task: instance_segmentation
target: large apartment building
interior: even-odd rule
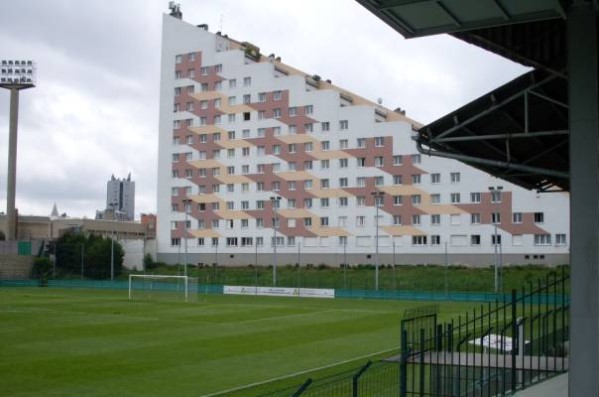
[[[568,195],[562,193],[538,194],[494,178],[463,163],[419,154],[410,136],[420,125],[399,110],[394,111],[285,64],[273,55],[263,56],[258,47],[209,32],[206,25],[193,26],[170,14],[163,18],[159,141],[157,259],[172,263],[182,261],[182,252],[186,250],[189,263],[250,264],[271,264],[275,244],[278,264],[297,263],[305,264],[374,263],[377,250],[382,264],[397,263],[444,263],[446,251],[451,263],[491,266],[499,255],[502,263],[560,264],[568,262],[569,228]]]

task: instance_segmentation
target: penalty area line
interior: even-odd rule
[[[265,384],[290,378],[308,373],[325,369],[355,361],[377,355],[393,351],[399,348],[391,348],[361,356],[338,362],[319,367],[314,368],[290,374],[277,377],[262,381],[249,384],[210,394],[202,395],[199,397],[213,397],[223,395],[229,393],[243,390],[249,388]]]

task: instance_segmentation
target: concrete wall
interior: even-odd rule
[[[244,253],[217,252],[202,254],[188,252],[188,263],[194,265],[199,263],[208,264],[217,263],[222,266],[243,266],[256,263],[256,255]],[[525,255],[515,254],[503,254],[501,262],[503,266],[528,264],[554,266],[569,263],[569,258],[567,254],[538,255],[534,254]],[[449,265],[460,265],[478,267],[486,267],[494,265],[494,254],[448,254],[448,261]],[[442,265],[446,262],[443,254],[405,254],[397,253],[395,257],[396,264],[400,265],[433,264]],[[311,264],[315,265],[324,264],[331,266],[337,266],[344,261],[343,252],[332,254],[316,254],[310,253],[300,254],[300,265]],[[370,254],[347,254],[347,260],[350,265],[367,264],[376,264],[375,253]],[[182,249],[180,253],[159,253],[157,260],[170,264],[184,263],[186,258]],[[298,258],[297,254],[278,253],[277,258],[278,265],[297,264]],[[273,252],[259,252],[257,260],[259,265],[271,265],[273,261]],[[380,254],[380,265],[394,264],[393,254]]]

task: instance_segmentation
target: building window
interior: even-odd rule
[[[273,109],[273,117],[276,118],[280,118],[281,116],[281,110],[280,108],[277,108]]]
[[[278,101],[282,99],[282,91],[274,91],[273,96],[273,100],[274,100]]]
[[[342,168],[347,168],[348,166],[348,159],[346,158],[341,158],[343,159],[339,159],[339,167]]]
[[[470,193],[470,199],[471,203],[480,203],[481,201],[481,193],[479,192],[474,192]]]
[[[243,82],[244,87],[248,87],[251,86],[251,77],[244,77]]]
[[[308,142],[304,143],[304,151],[307,152],[312,152],[313,148],[313,143],[311,142]]]
[[[305,218],[304,219],[304,226],[307,227],[311,227],[312,225],[312,218],[307,217]]]
[[[393,158],[393,165],[396,166],[401,166],[403,161],[403,156],[401,155],[394,155]]]
[[[326,151],[330,149],[330,142],[328,141],[322,141],[321,144],[321,150]]]
[[[325,227],[329,226],[329,218],[327,217],[321,217],[320,220],[320,225],[321,227]]]
[[[306,133],[310,133],[313,132],[313,123],[307,123],[305,124],[304,125],[304,129]]]
[[[361,157],[356,159],[357,163],[357,167],[361,168],[366,167],[366,159],[365,157]]]
[[[534,215],[534,222],[537,223],[543,223],[544,221],[544,213],[542,212],[535,212]]]
[[[375,137],[374,140],[375,147],[383,147],[384,145],[384,137]]]
[[[384,176],[376,176],[375,179],[375,186],[379,187],[384,185]]]
[[[366,185],[366,177],[359,177],[357,178],[356,179],[356,183],[357,187],[365,187]]]
[[[513,216],[513,223],[516,224],[521,224],[523,220],[521,212],[514,212],[512,216]]]
[[[171,245],[174,246],[180,246],[180,238],[171,238]]]
[[[500,224],[501,222],[501,214],[497,212],[490,214],[492,215],[491,220],[492,224]]]
[[[420,225],[421,223],[421,216],[418,214],[414,214],[416,215],[412,215],[412,225]]]
[[[431,225],[433,225],[437,226],[441,224],[441,218],[440,214],[432,214],[431,217]]]
[[[458,172],[452,172],[451,174],[450,172],[450,177],[451,183],[459,183],[460,181],[460,173]]]
[[[497,234],[493,234],[491,237],[491,245],[501,245],[501,235]]]
[[[258,102],[266,102],[266,93],[262,92],[258,93]]]
[[[567,244],[566,239],[566,234],[556,234],[555,237],[555,244],[558,245],[565,245]]]
[[[367,144],[366,138],[358,138],[357,141],[357,147],[360,148],[366,148],[366,142]]]
[[[364,227],[365,225],[366,217],[364,216],[357,216],[356,219],[356,227]]]
[[[321,189],[328,189],[330,185],[329,183],[329,179],[321,179],[320,183]]]
[[[415,164],[420,164],[421,162],[421,155],[419,154],[413,154],[412,156],[411,154],[412,163]]]
[[[451,203],[457,204],[455,203],[460,203],[460,193],[451,193],[450,196]]]
[[[412,236],[412,245],[417,246],[423,246],[427,245],[427,236],[419,235],[415,236]]]
[[[481,217],[480,213],[472,213],[471,216],[471,224],[480,224],[481,222]]]
[[[374,163],[375,167],[383,167],[384,165],[384,157],[382,156],[376,156],[374,160],[376,161]]]
[[[339,140],[339,148],[342,149],[347,149],[348,147],[348,140],[346,139],[343,139]]]
[[[306,115],[308,114],[312,114],[313,112],[313,105],[307,105],[304,107],[304,111]]]
[[[494,203],[501,203],[502,199],[502,192],[499,190],[495,190],[491,191],[491,202]]]
[[[471,236],[470,242],[472,246],[480,246],[481,244],[481,236],[479,235],[471,235],[470,238]]]
[[[367,206],[366,205],[366,197],[364,196],[357,196],[356,199],[356,206],[361,207]]]
[[[412,195],[411,197],[412,201],[411,199],[413,205],[420,205],[421,203],[421,195],[419,194],[414,194],[416,195]]]
[[[551,243],[551,234],[535,234],[534,237],[534,245],[550,245]]]
[[[412,184],[420,184],[421,182],[421,175],[419,174],[413,174],[415,175],[411,175]]]
[[[400,225],[402,224],[401,215],[394,215],[393,218],[393,224],[396,225]]]
[[[329,131],[330,129],[330,123],[328,122],[322,122],[321,125],[321,131],[324,132]]]
[[[311,198],[308,198],[304,199],[303,204],[304,202],[304,208],[312,208],[312,200]]]
[[[431,235],[431,245],[439,245],[441,244],[441,240],[440,235]]]
[[[441,195],[437,193],[433,194],[431,194],[431,203],[434,204],[440,204],[441,202]]]
[[[347,130],[349,125],[348,120],[340,120],[339,125],[339,129],[342,130]]]
[[[338,200],[338,206],[341,207],[347,207],[348,205],[348,198],[346,197],[340,197]]]
[[[293,117],[297,116],[297,108],[295,107],[289,107],[288,111],[288,115],[291,117]]]
[[[399,206],[402,205],[402,196],[400,195],[397,195],[393,196],[393,202],[395,206]]]

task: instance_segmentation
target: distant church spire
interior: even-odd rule
[[[50,217],[53,219],[59,218],[59,214],[58,212],[56,203],[54,203],[52,211]]]

